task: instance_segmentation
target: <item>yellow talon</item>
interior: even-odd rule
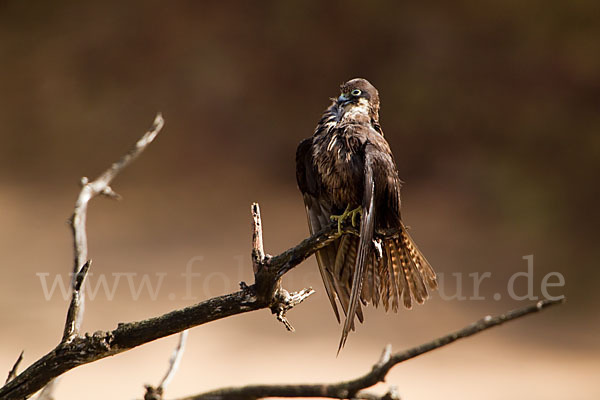
[[[352,216],[352,226],[356,228],[360,223],[360,219],[357,223],[356,219],[359,214],[361,218],[362,216],[362,209],[360,206],[358,207],[350,212],[350,213]]]
[[[341,215],[331,215],[330,218],[333,221],[337,221],[338,225],[338,232],[341,236],[342,232],[342,226],[345,220],[349,217],[351,217],[351,222],[353,227],[357,227],[357,223],[356,219],[359,214],[362,216],[362,209],[360,206],[352,210],[350,209],[350,205],[348,205],[345,210]]]

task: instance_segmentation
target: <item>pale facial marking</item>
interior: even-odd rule
[[[364,98],[360,98],[356,104],[350,104],[344,107],[344,111],[343,120],[360,120],[365,118],[369,119],[369,102]]]

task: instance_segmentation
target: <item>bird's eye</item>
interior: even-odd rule
[[[354,96],[360,96],[362,92],[361,91],[360,89],[355,89],[350,93]]]

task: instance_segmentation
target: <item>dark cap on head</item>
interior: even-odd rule
[[[359,99],[362,98],[366,99],[369,103],[371,110],[372,117],[376,120],[378,120],[379,106],[379,95],[377,90],[368,80],[361,78],[356,78],[350,80],[340,86],[341,94],[338,100],[338,103],[343,102],[355,102]]]

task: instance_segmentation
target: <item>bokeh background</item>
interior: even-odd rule
[[[404,180],[403,214],[420,246],[443,279],[443,290],[423,306],[394,315],[371,309],[338,358],[335,354],[340,330],[328,305],[313,258],[294,270],[284,281],[289,290],[313,285],[318,293],[288,315],[297,332],[290,335],[266,310],[238,316],[192,329],[180,370],[167,390],[170,398],[228,385],[275,382],[317,382],[347,379],[367,371],[388,342],[398,351],[457,329],[479,317],[528,304],[508,297],[507,283],[514,273],[527,271],[526,255],[534,255],[533,295],[541,296],[540,284],[548,272],[560,272],[566,285],[549,289],[551,295],[567,295],[567,304],[457,343],[396,367],[388,378],[404,399],[438,398],[459,399],[597,399],[600,364],[598,302],[600,130],[600,2],[584,1],[461,1],[432,4],[375,1],[197,2],[50,2],[0,1],[0,370],[8,371],[23,348],[26,366],[49,350],[59,341],[67,306],[58,290],[47,300],[40,279],[66,278],[71,268],[72,244],[66,221],[72,211],[81,175],[95,177],[122,154],[149,126],[157,111],[163,112],[167,124],[155,143],[112,185],[124,200],[95,199],[90,207],[88,225],[94,284],[101,275],[113,284],[117,273],[129,273],[136,289],[145,274],[154,286],[164,276],[154,300],[145,289],[136,297],[123,277],[111,297],[102,290],[87,303],[84,331],[111,330],[118,322],[145,319],[235,289],[240,280],[252,281],[250,262],[250,202],[261,202],[267,251],[277,254],[307,236],[303,204],[295,184],[294,159],[296,144],[309,135],[342,81],[359,76],[368,78],[381,92],[381,122]],[[177,337],[169,337],[118,356],[75,369],[62,378],[56,399],[141,398],[144,383],[158,384]],[[460,289],[465,297],[474,297],[471,273],[492,273],[481,285],[478,300],[447,299]],[[182,276],[188,264],[198,276],[188,288]],[[519,277],[515,291],[526,294],[527,281]]]

